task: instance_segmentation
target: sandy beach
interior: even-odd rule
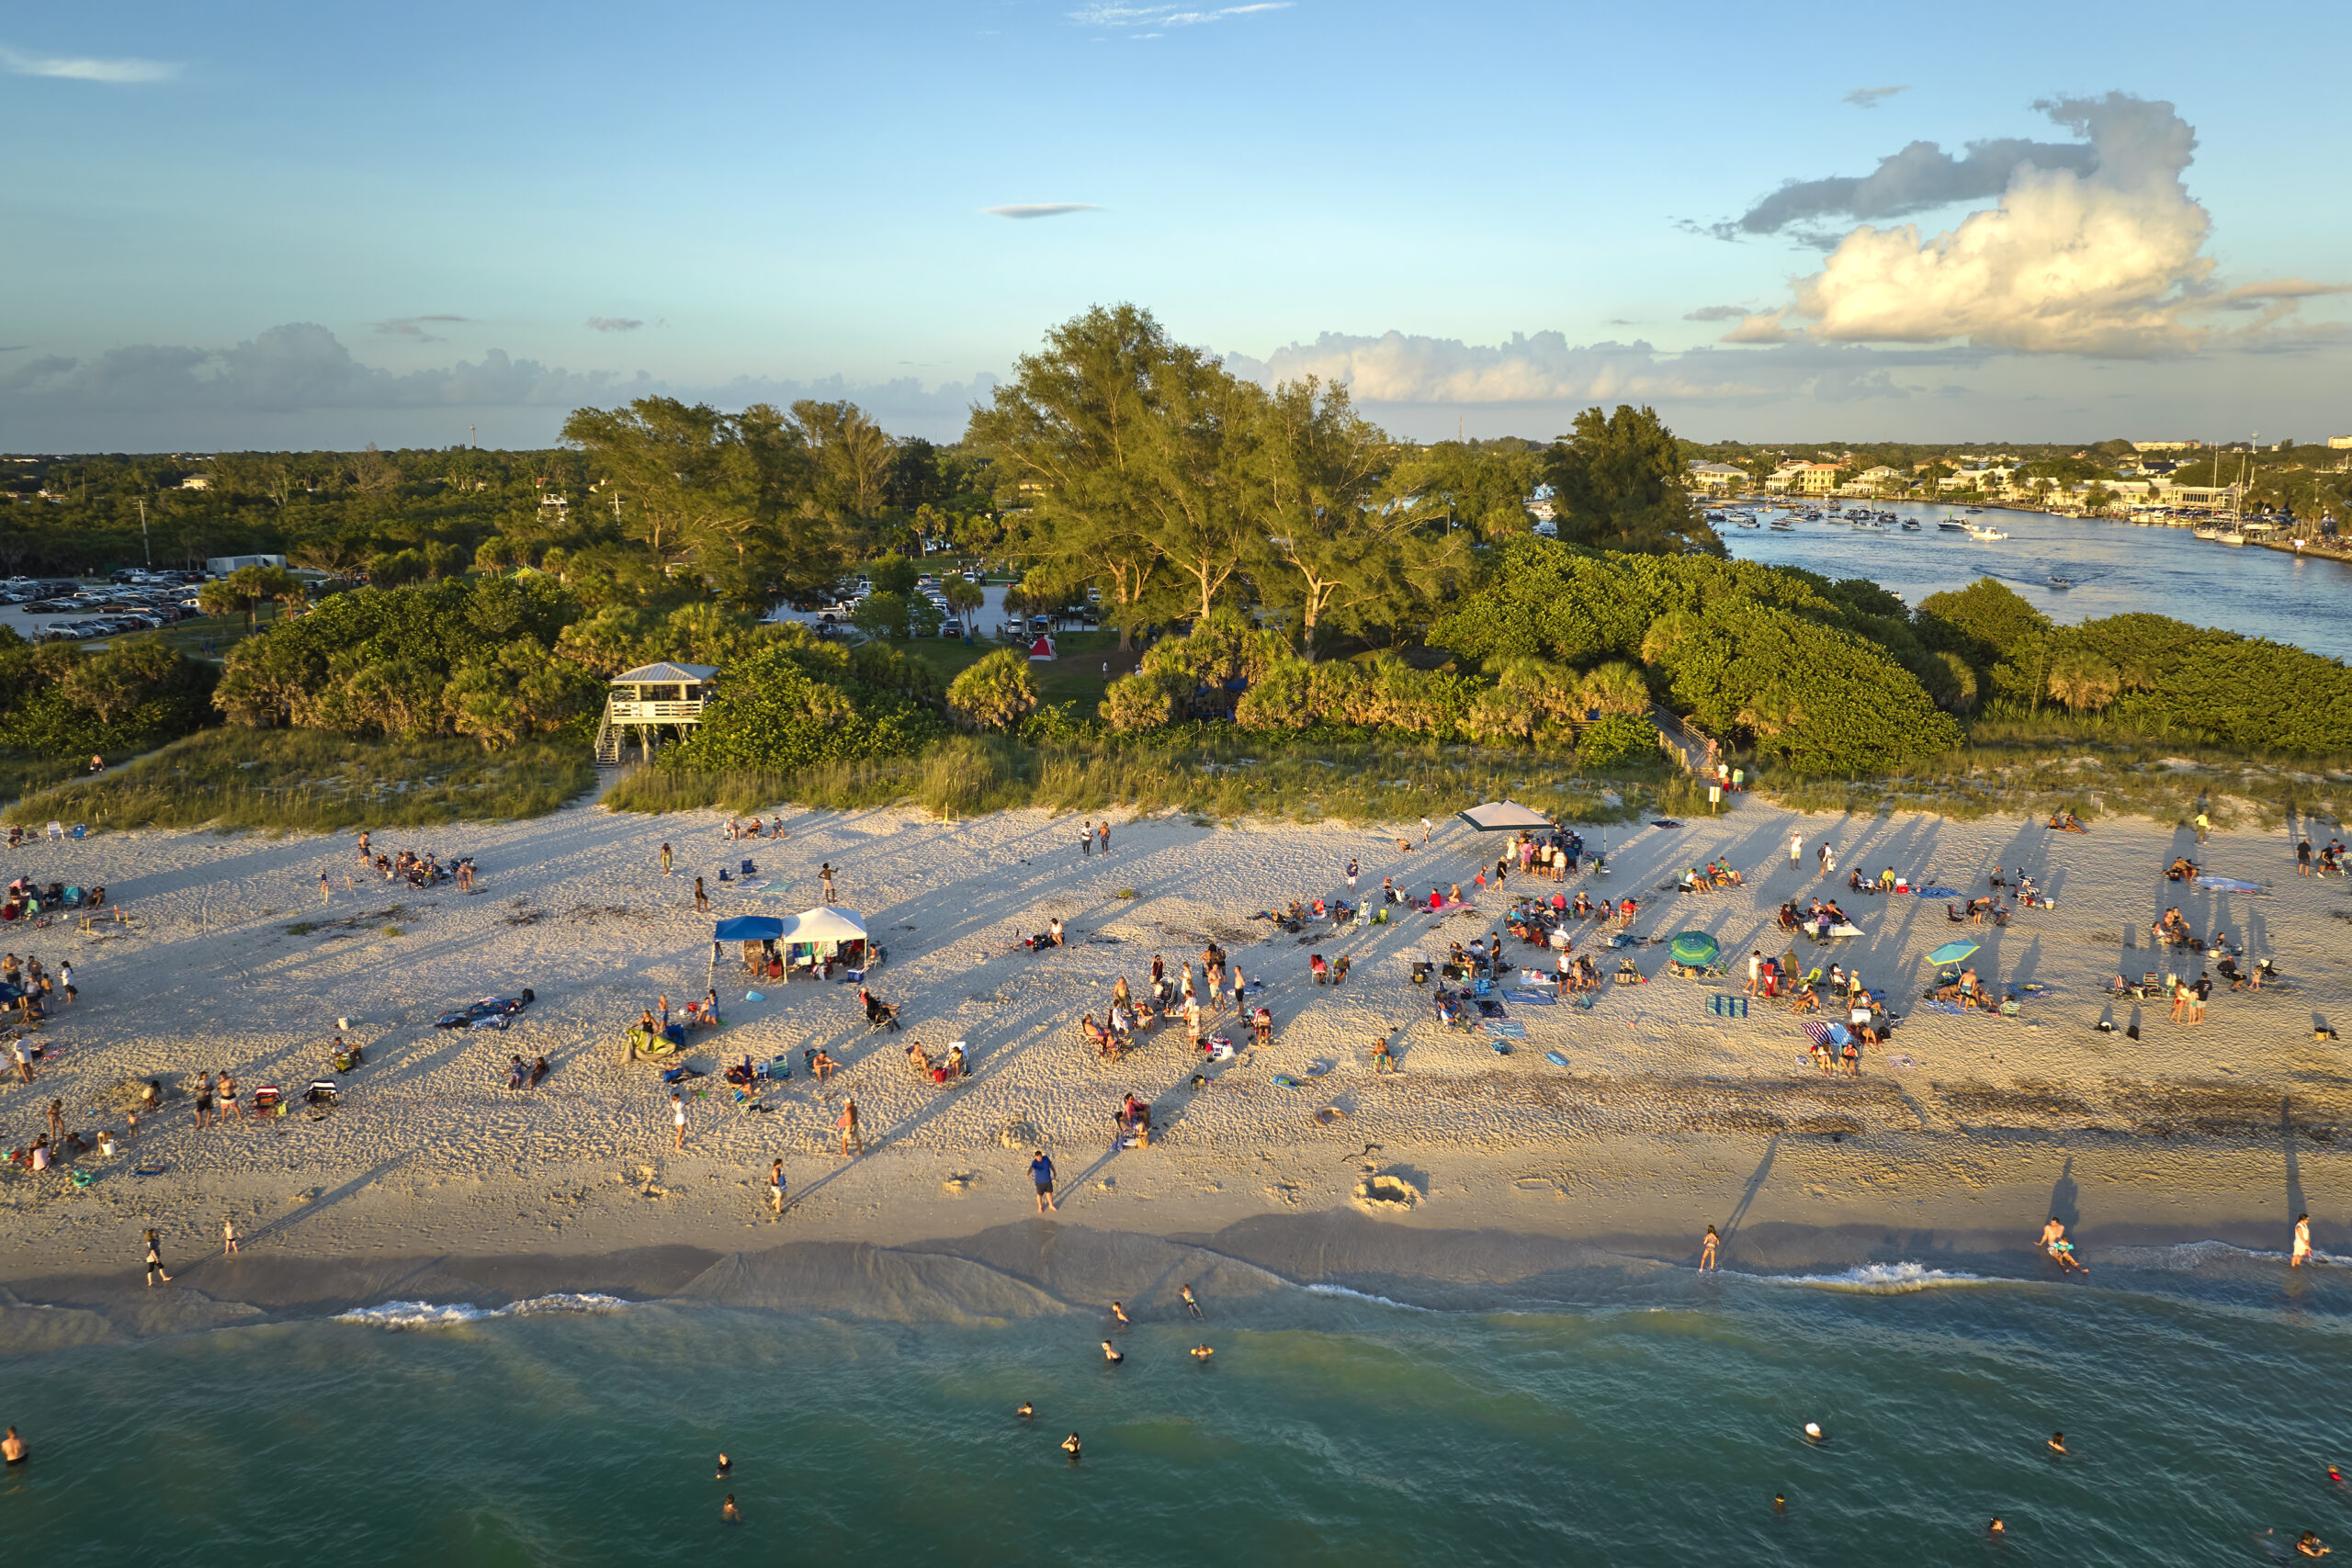
[[[1419,824],[1208,827],[1178,817],[1114,821],[1109,857],[1079,858],[1076,818],[1018,811],[967,823],[902,810],[786,815],[784,840],[730,845],[719,814],[610,814],[592,805],[531,822],[380,835],[378,847],[475,856],[476,893],[362,881],[352,839],[155,832],[39,844],[13,852],[8,870],[41,880],[105,884],[129,926],[9,926],[0,946],[71,964],[82,996],[39,1036],[51,1050],[33,1083],[0,1089],[11,1147],[41,1131],[43,1108],[65,1100],[65,1126],[123,1127],[122,1085],[159,1077],[178,1095],[114,1158],[84,1156],[91,1185],[15,1166],[0,1175],[0,1344],[27,1345],[398,1298],[495,1303],[560,1291],[685,1294],[917,1316],[1086,1304],[1164,1277],[1272,1277],[1372,1291],[1532,1290],[1546,1273],[1605,1253],[1686,1267],[1713,1223],[1729,1236],[1726,1264],[1756,1270],[1973,1258],[2031,1270],[2042,1220],[2064,1212],[2095,1265],[2102,1249],[2211,1239],[2281,1249],[2304,1208],[2324,1253],[2346,1250],[2352,1190],[2337,1135],[2352,1108],[2341,1046],[2313,1037],[2346,1012],[2340,883],[2294,875],[2290,835],[2102,820],[2086,836],[2012,819],[1804,818],[1740,799],[1735,811],[1678,828],[1586,829],[1611,874],[1589,884],[1640,901],[1644,940],[1694,928],[1716,935],[1730,981],[1704,984],[1667,975],[1664,944],[1634,950],[1648,983],[1605,989],[1593,1009],[1511,1006],[1527,1036],[1507,1056],[1474,1030],[1445,1030],[1409,965],[1492,929],[1522,883],[1487,891],[1476,914],[1401,916],[1309,942],[1250,918],[1342,889],[1351,857],[1375,903],[1382,878],[1469,886],[1504,840],[1442,823],[1427,851],[1396,848]],[[656,1070],[623,1061],[622,1031],[664,993],[674,1006],[700,996],[712,951],[692,877],[709,878],[714,913],[791,913],[817,903],[819,864],[890,951],[876,990],[901,1006],[906,1033],[869,1033],[847,981],[767,986],[758,1004],[727,963],[718,972],[727,1029],[695,1036],[687,1059],[712,1067],[821,1045],[845,1067],[821,1089],[798,1072],[766,1095],[772,1114],[733,1110],[714,1076],[674,1150]],[[1781,900],[1825,892],[1814,850],[1835,847],[1838,894],[1866,932],[1806,962],[1858,964],[1905,1021],[1855,1080],[1821,1077],[1784,1004],[1758,1000],[1745,1019],[1711,1016],[1710,993],[1737,995],[1746,954],[1791,943],[1771,928]],[[1274,1042],[1213,1069],[1204,1089],[1179,1029],[1161,1029],[1122,1064],[1102,1065],[1080,1034],[1121,975],[1141,987],[1156,953],[1173,969],[1208,939],[1264,983]],[[2149,950],[2148,924],[2170,905],[2271,959],[2284,980],[2257,994],[2217,992],[2202,1025],[2104,993],[2112,976],[2181,967]],[[340,1103],[198,1132],[187,1094],[199,1071],[293,1091],[323,1072],[337,1018],[366,1049]],[[1948,924],[1941,901],[1843,891],[1846,868],[1981,893],[1993,868],[2025,868],[2057,908],[2018,912],[2005,930]],[[1934,1012],[1926,953],[1956,934],[1994,984],[2041,983],[2018,1019]],[[444,1010],[486,995],[533,989],[510,1031],[439,1031]],[[1676,869],[1721,857],[1746,874],[1746,889],[1701,897],[1657,892]],[[1161,1135],[1148,1149],[1114,1151],[1110,1118],[1130,1090],[1153,1101]],[[2213,895],[2164,881],[2175,854],[2267,886],[2261,895]],[[946,1090],[917,1077],[902,1056],[967,1042],[973,1077]],[[1060,1173],[1061,1213],[1035,1219],[1026,1165],[1034,1145]],[[854,1095],[870,1152],[848,1162],[832,1153],[843,1095]],[[162,1230],[176,1283],[141,1288],[141,1233]],[[551,1062],[542,1089],[503,1087],[510,1054]],[[715,874],[749,855],[768,879],[752,895],[720,887]],[[771,1219],[762,1182],[772,1158],[785,1160],[793,1201]],[[1337,990],[1307,977],[1307,954],[1353,959]],[[1032,953],[1022,939],[1066,921],[1064,949]],[[1402,1071],[1376,1078],[1369,1061],[1385,1033]],[[234,1216],[244,1250],[218,1257],[220,1220]]]

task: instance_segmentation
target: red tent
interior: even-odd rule
[[[1049,636],[1040,635],[1035,639],[1030,648],[1028,656],[1030,660],[1050,661],[1057,658],[1055,647]]]

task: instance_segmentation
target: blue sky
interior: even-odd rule
[[[2235,44],[2187,7],[1780,8],[1291,4],[1196,8],[1135,4],[497,5],[375,7],[87,4],[0,15],[0,144],[11,213],[0,234],[0,449],[356,444],[544,443],[570,407],[653,388],[728,403],[814,393],[858,397],[896,430],[952,437],[967,405],[1052,323],[1092,303],[1132,299],[1252,375],[1343,375],[1383,423],[1405,434],[1554,434],[1587,401],[1648,400],[1704,438],[2324,435],[2350,428],[2352,205],[2336,198],[2346,141],[2328,92],[2281,80],[2335,29],[2319,9],[2277,11]],[[1017,219],[989,209],[1062,202],[1088,209]]]

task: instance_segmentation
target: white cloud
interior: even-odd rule
[[[1906,90],[1905,85],[1884,85],[1851,89],[1840,101],[1863,109],[1876,108],[1882,101]]]
[[[633,332],[642,327],[645,323],[639,319],[596,316],[592,316],[586,319],[585,324],[591,329],[602,333],[618,333]]]
[[[1295,0],[1261,0],[1258,3],[1200,10],[1168,5],[1132,5],[1107,3],[1091,5],[1068,14],[1070,20],[1083,26],[1112,28],[1152,28],[1204,25],[1231,17],[1290,8]]]
[[[1104,210],[1101,207],[1087,203],[1062,202],[1057,203],[1012,204],[987,208],[982,209],[987,214],[1017,220],[1025,220],[1054,217],[1071,213]]]
[[[2104,98],[2042,104],[2052,118],[2088,139],[2096,162],[2087,171],[2018,164],[1996,208],[1972,213],[1951,231],[1924,239],[1917,226],[1857,228],[1838,243],[1820,272],[1797,282],[1792,310],[1811,321],[1812,336],[1846,343],[1968,341],[1978,345],[2033,352],[2139,356],[2193,349],[2205,334],[2184,319],[2210,295],[2213,264],[2202,254],[2211,220],[2181,181],[2196,144],[2193,130],[2169,105],[2112,93]]]
[[[1716,321],[1737,319],[1746,316],[1748,312],[1746,307],[1736,305],[1713,305],[1700,308],[1685,313],[1682,320],[1702,322]]]
[[[61,57],[34,55],[0,46],[0,68],[15,75],[85,81],[110,85],[138,85],[164,81],[176,74],[181,67],[177,63],[134,58]]]

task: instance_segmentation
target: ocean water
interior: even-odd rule
[[[1950,506],[1889,502],[1871,506],[1923,521],[1921,532],[1859,532],[1839,521],[1797,522],[1790,534],[1725,525],[1720,530],[1734,558],[1812,570],[1834,578],[1864,577],[1904,594],[1910,604],[1989,575],[2009,586],[2063,625],[2128,612],[2154,613],[2304,648],[2332,657],[2352,660],[2352,617],[2342,613],[2352,586],[2352,565],[2254,547],[2230,547],[2194,538],[2193,531],[1989,508],[1976,516]],[[1982,542],[1934,527],[1947,516],[2000,529],[2009,539]],[[2072,577],[2075,587],[2056,590],[2046,581],[2053,572]]]
[[[2089,1280],[2005,1279],[1900,1261],[1802,1278],[1596,1269],[1553,1301],[1441,1311],[1337,1288],[1278,1288],[1190,1322],[1161,1306],[1119,1336],[1127,1362],[1106,1370],[1091,1313],[991,1323],[879,1323],[689,1304],[560,1297],[492,1313],[407,1304],[0,1359],[0,1412],[33,1443],[33,1462],[0,1478],[0,1538],[21,1562],[439,1564],[745,1562],[1216,1564],[1903,1563],[2052,1562],[2159,1565],[2259,1561],[2304,1528],[2352,1545],[2352,1496],[2324,1480],[2325,1463],[2352,1458],[2352,1276],[2209,1244],[2105,1251]],[[1057,1447],[1075,1428],[1085,1445],[1075,1465]],[[2060,1428],[2074,1452],[2058,1461],[2042,1445]],[[1995,1513],[2010,1526],[1998,1548],[1983,1532]],[[736,1461],[729,1483],[711,1474],[721,1448]],[[1217,1349],[1205,1368],[1184,1352],[1204,1338]],[[746,1522],[719,1523],[730,1490]]]

